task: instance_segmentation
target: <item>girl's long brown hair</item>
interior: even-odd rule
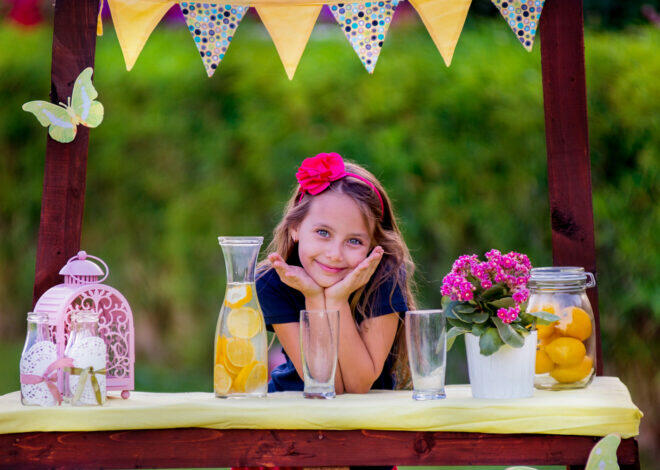
[[[360,316],[364,319],[369,317],[379,287],[389,279],[394,280],[390,294],[390,303],[396,287],[400,288],[405,297],[408,309],[412,310],[416,308],[413,276],[415,267],[399,228],[388,196],[381,184],[370,172],[357,164],[345,161],[346,173],[353,173],[367,179],[376,187],[382,198],[383,206],[372,188],[361,180],[347,176],[331,183],[325,191],[332,191],[350,196],[357,203],[369,225],[374,227],[372,237],[373,243],[370,248],[379,245],[383,248],[384,254],[376,270],[366,285],[356,291],[351,300],[351,307],[354,317]],[[285,207],[282,220],[274,230],[273,239],[268,247],[268,253],[276,252],[288,263],[298,261],[297,243],[293,241],[291,230],[299,227],[308,212],[314,196],[306,194],[301,198],[297,187]],[[394,343],[395,362],[391,371],[395,378],[395,387],[399,389],[410,388],[411,381],[403,323],[400,319]],[[264,271],[271,266],[267,259],[259,264],[259,273]]]

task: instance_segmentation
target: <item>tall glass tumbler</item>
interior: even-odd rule
[[[302,362],[304,377],[304,388],[303,397],[308,398],[317,398],[326,399],[335,397],[335,388],[334,383],[338,352],[339,318],[339,310],[328,311],[324,310],[300,310],[300,342]]]
[[[418,311],[407,311],[405,317],[405,329],[408,355],[413,383],[413,399],[420,400],[442,399],[446,397],[445,390],[446,346],[445,315],[442,310],[422,310]]]

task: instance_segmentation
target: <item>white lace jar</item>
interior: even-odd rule
[[[98,323],[99,313],[91,311],[80,311],[72,315],[72,328],[65,351],[65,357],[72,359],[72,367],[66,369],[65,382],[67,390],[66,395],[71,404],[75,406],[96,405],[103,405],[106,400],[106,365],[107,353],[105,343],[98,333]]]
[[[50,326],[48,315],[30,312],[27,317],[27,334],[19,365],[21,388],[21,401],[23,405],[44,406],[54,406],[61,403],[61,392],[58,388],[58,370],[59,366],[56,347]]]

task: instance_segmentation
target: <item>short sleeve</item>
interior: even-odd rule
[[[395,313],[401,313],[407,311],[408,307],[405,296],[399,284],[395,284],[394,278],[390,277],[378,288],[374,294],[373,301],[373,307],[369,316],[374,317]]]
[[[299,322],[299,311],[304,307],[304,295],[286,285],[280,280],[275,270],[271,268],[259,276],[256,282],[256,286],[259,303],[263,311],[265,323],[269,325],[283,323]],[[301,305],[301,299],[298,297],[302,297],[302,308]]]

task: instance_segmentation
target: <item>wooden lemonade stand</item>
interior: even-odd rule
[[[210,429],[198,427],[70,432],[59,431],[0,434],[0,468],[84,468],[258,466],[436,465],[564,465],[573,469],[583,468],[589,452],[599,437],[587,435],[462,432],[443,432],[420,430],[354,429],[344,430],[305,429]],[[582,0],[546,0],[540,27],[549,191],[554,265],[583,266],[588,271],[596,273],[585,79]],[[71,144],[61,144],[48,137],[34,289],[35,301],[49,288],[59,282],[58,270],[80,247],[84,202],[89,130],[80,125],[77,138]],[[71,95],[73,84],[79,71],[94,65],[99,0],[57,0],[55,4],[50,101],[57,103]],[[633,436],[622,440],[617,458],[622,469],[639,469],[638,443]],[[597,375],[603,375],[597,293],[594,287],[588,293],[594,309],[597,344]]]

